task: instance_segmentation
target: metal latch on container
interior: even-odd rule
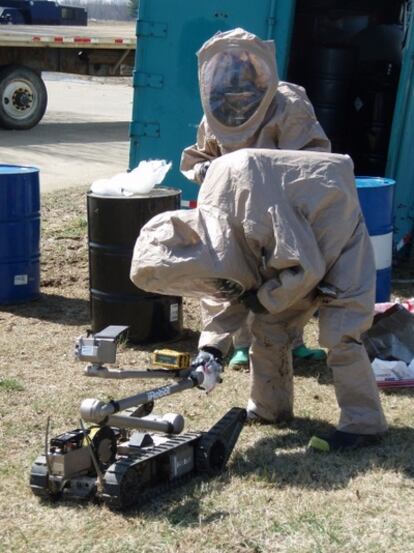
[[[162,88],[164,83],[163,75],[159,74],[154,74],[142,72],[135,72],[133,80],[135,86],[141,87]]]
[[[163,23],[150,21],[138,20],[136,28],[136,33],[137,37],[154,37],[165,38],[167,35],[167,24]]]
[[[140,137],[145,136],[158,138],[160,135],[160,126],[158,122],[153,122],[149,123],[136,121],[131,123],[130,128],[130,135],[133,136]]]

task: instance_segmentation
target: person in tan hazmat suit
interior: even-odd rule
[[[313,108],[303,87],[278,80],[275,46],[274,41],[263,41],[241,28],[216,34],[202,46],[198,53],[200,90],[204,114],[197,133],[197,142],[183,151],[181,162],[181,170],[185,176],[201,185],[212,160],[222,155],[245,147],[274,148],[300,150],[331,151],[330,142],[316,119]],[[248,367],[248,351],[251,340],[249,317],[233,336],[234,350],[229,365],[237,368]],[[303,330],[299,329],[292,344],[294,357],[313,359],[325,359],[325,351],[318,349],[309,349],[303,344]],[[203,319],[209,320],[220,308],[220,302],[206,298],[201,301]]]
[[[206,321],[199,343],[200,351],[192,365],[205,373],[205,381],[201,386],[208,392],[213,389],[222,368],[223,358],[231,344],[231,337],[248,313],[252,313],[252,342],[250,350],[251,381],[248,416],[260,422],[276,423],[290,420],[293,415],[293,378],[290,345],[294,333],[319,309],[320,344],[328,349],[327,363],[332,370],[336,395],[340,410],[339,425],[331,435],[312,437],[309,446],[325,451],[365,445],[377,440],[387,427],[370,361],[359,336],[372,324],[375,289],[375,267],[370,239],[361,213],[355,185],[352,160],[346,155],[255,148],[239,150],[222,156],[212,162],[200,191],[197,209],[171,211],[157,215],[143,227],[135,245],[131,269],[131,279],[139,288],[156,293],[221,299],[220,309]]]

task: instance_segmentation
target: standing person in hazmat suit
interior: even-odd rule
[[[337,430],[329,436],[312,438],[310,445],[326,451],[363,445],[375,440],[387,429],[373,372],[360,336],[372,323],[375,289],[375,267],[371,243],[361,212],[356,190],[351,159],[347,155],[263,149],[242,149],[213,160],[201,188],[196,209],[165,212],[151,219],[142,229],[135,246],[131,268],[131,279],[139,288],[156,293],[216,298],[222,301],[220,308],[205,324],[199,343],[200,351],[193,364],[206,374],[205,390],[211,391],[222,368],[223,359],[231,344],[231,337],[248,313],[252,313],[252,329],[250,392],[247,408],[249,419],[273,423],[291,420],[293,414],[293,377],[290,344],[296,329],[302,327],[315,311],[319,308],[320,344],[328,349],[327,362],[332,371],[340,415]]]
[[[236,29],[217,33],[201,47],[198,53],[200,90],[204,114],[197,133],[197,142],[183,151],[180,168],[187,178],[201,185],[212,160],[222,155],[245,147],[298,150],[331,151],[330,142],[316,119],[313,108],[303,88],[291,83],[279,81],[277,72],[275,46],[274,41],[263,41],[254,35],[242,29]],[[249,319],[246,319],[233,337],[234,353],[228,365],[239,368],[248,366],[248,354],[251,338]],[[325,352],[320,349],[309,349],[303,344],[303,330],[299,328],[292,344],[294,357],[313,359],[325,359]],[[203,320],[208,321],[221,309],[219,301],[205,298],[201,302]]]

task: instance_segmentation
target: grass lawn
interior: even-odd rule
[[[414,390],[380,392],[391,429],[380,445],[354,452],[327,455],[307,452],[306,443],[316,431],[328,430],[337,422],[338,412],[330,373],[324,362],[302,362],[295,367],[295,419],[292,425],[280,428],[272,426],[245,426],[226,471],[212,480],[197,478],[166,495],[155,497],[144,507],[121,514],[95,503],[43,502],[33,495],[28,485],[31,463],[43,451],[46,420],[51,417],[53,435],[79,426],[79,404],[85,397],[120,398],[160,384],[155,382],[94,380],[82,377],[82,364],[74,362],[73,350],[75,337],[85,333],[89,325],[89,287],[87,251],[85,189],[46,194],[43,198],[42,225],[42,298],[36,302],[0,308],[0,552],[109,553],[274,553],[408,553],[414,549],[414,412],[413,408]],[[156,405],[158,413],[177,412],[184,416],[187,430],[206,430],[232,406],[244,406],[247,400],[249,377],[247,373],[227,370],[222,384],[208,396],[196,389],[162,399]],[[198,305],[195,300],[185,300],[184,313],[185,336],[182,341],[168,346],[195,352],[200,320]],[[140,368],[147,366],[151,347],[120,347],[116,366]],[[311,345],[317,345],[317,321],[313,320],[306,327],[306,342]],[[414,297],[414,289],[408,284],[392,291],[399,297]]]

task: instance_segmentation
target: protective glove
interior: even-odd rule
[[[257,295],[257,291],[249,290],[240,296],[239,301],[248,309],[254,313],[261,314],[268,313],[268,311],[260,301]]]
[[[210,351],[200,350],[197,356],[193,360],[191,364],[192,370],[203,375],[203,381],[199,384],[199,388],[203,389],[208,393],[212,391],[218,382],[221,382],[220,374],[223,370],[223,363],[220,351],[209,347]]]
[[[333,286],[329,284],[326,284],[322,282],[316,287],[316,291],[317,295],[322,301],[323,303],[327,303],[331,300],[337,299],[338,295],[338,290]]]
[[[204,162],[198,163],[195,168],[195,174],[197,181],[201,184],[204,180],[209,167],[211,163],[210,161],[206,161]]]
[[[217,292],[214,297],[226,301],[231,301],[239,298],[242,293],[243,288],[241,286],[238,282],[226,279],[215,279],[215,284],[217,288]]]

